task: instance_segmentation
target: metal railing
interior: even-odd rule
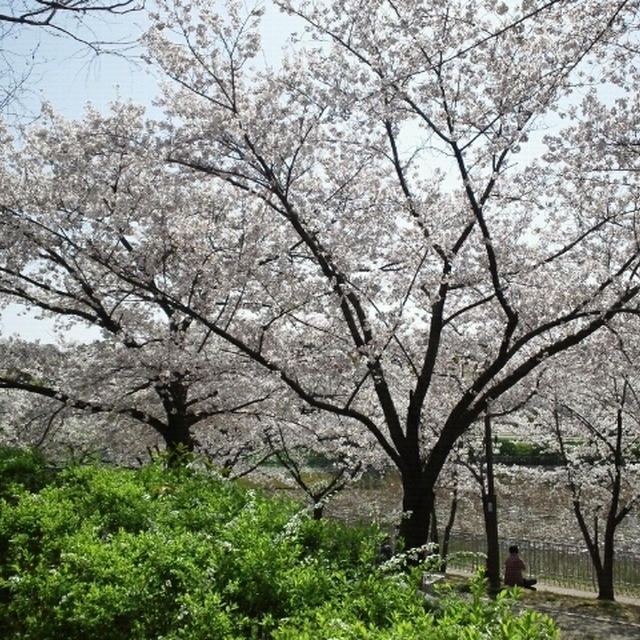
[[[597,591],[597,582],[594,568],[588,551],[584,548],[569,545],[527,540],[517,540],[520,554],[525,562],[527,574],[534,576],[542,583],[589,591]],[[472,571],[484,567],[486,548],[486,537],[478,535],[453,534],[449,546],[448,567]],[[640,596],[640,554],[624,552],[616,552],[614,562],[614,592],[621,595]],[[508,547],[512,542],[500,540],[500,559],[502,567],[508,552]]]

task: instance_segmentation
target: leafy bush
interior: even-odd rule
[[[287,621],[273,635],[274,640],[314,640],[318,638],[330,638],[334,640],[507,640],[555,640],[559,633],[549,618],[535,611],[525,611],[515,616],[512,609],[515,592],[503,592],[494,600],[486,599],[486,582],[479,578],[472,582],[470,600],[462,598],[445,585],[435,606],[430,611],[409,586],[411,579],[404,584],[398,582],[395,589],[371,576],[354,589],[360,597],[344,600],[316,610],[311,614]]]
[[[242,489],[224,479],[184,467],[167,469],[158,461],[136,471],[93,466],[71,466],[37,493],[23,489],[10,500],[0,500],[0,625],[6,638],[26,640],[98,638],[113,640],[161,638],[165,640],[228,640],[244,638],[449,638],[447,629],[474,623],[484,615],[487,638],[504,638],[493,620],[497,605],[481,602],[466,603],[451,594],[442,595],[443,606],[436,611],[426,611],[423,595],[417,589],[419,569],[401,573],[385,573],[375,560],[379,531],[371,526],[347,527],[335,522],[311,520],[294,502],[265,498],[259,491]],[[518,630],[526,623],[510,614],[506,607],[500,610],[501,625]],[[532,620],[528,639],[548,638],[545,620]]]
[[[31,491],[38,491],[53,479],[54,473],[47,465],[46,458],[36,449],[22,449],[7,447],[0,447],[0,498],[11,499],[15,493],[23,489]]]
[[[375,561],[378,550],[374,539],[378,533],[371,526],[364,524],[354,524],[348,527],[337,521],[325,519],[305,519],[300,522],[298,533],[298,538],[306,554],[310,554],[338,563],[342,566],[362,567],[363,564],[368,567]]]

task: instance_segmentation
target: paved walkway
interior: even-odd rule
[[[522,606],[533,608],[550,616],[561,631],[561,640],[640,640],[640,599],[623,596],[616,596],[616,603],[638,607],[639,613],[632,619],[626,619],[621,611],[613,605],[608,610],[606,606],[596,608],[596,593],[564,588],[558,586],[541,583],[537,585],[539,592],[556,594],[567,597],[576,599],[576,606],[568,605],[566,600],[554,602],[552,598],[542,601],[535,599],[527,600],[526,593],[523,595]]]
[[[584,614],[568,611],[564,607],[546,603],[533,605],[536,610],[546,614],[554,620],[561,633],[560,640],[638,640],[640,636],[640,624],[602,615]]]
[[[536,585],[538,591],[554,593],[559,595],[563,595],[590,600],[596,600],[597,596],[596,592],[573,589],[563,587],[552,584],[546,584],[542,581]],[[640,598],[616,594],[615,597],[616,602],[633,605],[640,607]]]
[[[566,588],[541,582],[536,585],[537,594],[524,590],[520,604],[523,608],[532,608],[550,616],[561,631],[560,640],[640,640],[640,599],[627,596],[616,596],[617,604],[634,606],[633,615],[625,615],[627,612],[614,604],[610,607],[606,605],[598,606],[595,592]],[[568,603],[566,599],[541,598],[545,593],[567,598],[575,598],[575,602]],[[467,572],[455,570],[450,572],[459,575],[471,575]]]
[[[543,579],[536,584],[536,591],[554,593],[561,595],[589,600],[597,600],[597,593],[594,591],[589,591],[567,588],[550,583],[545,583]],[[633,597],[615,594],[616,602],[633,605],[640,607],[640,597]],[[469,577],[475,574],[473,572],[456,568],[447,568],[447,574]]]

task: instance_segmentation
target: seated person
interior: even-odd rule
[[[533,578],[523,578],[523,572],[525,569],[525,564],[519,556],[518,545],[513,545],[509,547],[509,555],[505,562],[504,584],[507,586],[518,586],[529,589],[535,590],[533,585],[537,584],[537,580]]]

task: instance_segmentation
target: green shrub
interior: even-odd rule
[[[55,472],[47,466],[47,462],[41,452],[34,448],[22,449],[0,446],[0,498],[11,500],[15,494],[24,489],[34,492],[39,490],[52,481]]]
[[[207,640],[337,638],[397,639],[454,637],[452,630],[482,622],[486,638],[505,638],[502,628],[532,640],[548,639],[546,619],[514,618],[503,603],[463,602],[450,593],[442,595],[442,607],[430,612],[425,609],[423,595],[417,590],[419,567],[402,573],[384,572],[375,560],[379,531],[371,526],[348,527],[336,522],[312,520],[292,501],[267,498],[258,491],[242,489],[229,481],[184,467],[168,469],[158,461],[135,471],[93,466],[72,466],[60,473],[56,481],[35,493],[24,488],[17,490],[10,501],[0,499],[0,627],[7,639],[36,640],[100,638],[106,640]],[[529,635],[518,634],[528,623]]]
[[[336,640],[513,640],[519,638],[523,640],[553,640],[558,638],[558,632],[550,618],[530,610],[515,615],[512,610],[514,593],[504,592],[495,600],[484,598],[486,583],[478,578],[472,585],[472,599],[462,599],[445,586],[434,610],[426,612],[421,598],[411,585],[411,579],[406,583],[399,582],[371,581],[366,585],[355,584],[355,591],[363,596],[343,600],[330,606],[326,605],[309,614],[284,622],[272,636],[274,640],[313,640],[321,638]]]
[[[359,523],[347,527],[337,521],[325,519],[305,519],[300,523],[298,537],[305,553],[332,560],[343,566],[359,567],[363,564],[369,566],[374,562],[378,553],[378,546],[376,542],[380,537],[379,529],[371,525]]]

